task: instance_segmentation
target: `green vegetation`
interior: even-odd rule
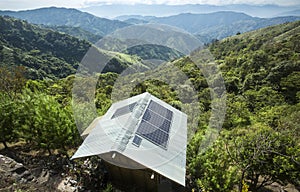
[[[189,57],[183,57],[145,72],[142,77],[138,74],[122,77],[117,75],[134,63],[142,64],[140,58],[122,53],[106,52],[113,55],[111,68],[100,74],[95,95],[95,102],[99,115],[104,114],[111,104],[111,94],[115,94],[115,98],[121,99],[122,94],[117,93],[125,92],[134,95],[147,91],[178,108],[192,113],[194,105],[192,97],[189,101],[180,101],[180,94],[186,94],[187,98],[191,92],[178,93],[175,88],[181,86],[176,80],[179,76],[175,69],[182,71],[187,78],[182,80],[191,82],[199,99],[201,112],[200,116],[194,119],[198,124],[196,133],[189,143],[187,151],[187,188],[205,191],[264,191],[265,187],[274,182],[284,185],[289,183],[300,187],[300,120],[300,22],[292,22],[232,37],[221,41],[216,41],[207,47],[216,59],[217,64],[223,75],[227,91],[227,111],[223,129],[214,145],[203,152],[200,148],[205,130],[209,129],[209,122],[211,111],[210,89],[201,71]],[[1,64],[0,73],[0,141],[7,147],[7,143],[19,141],[25,141],[38,149],[48,151],[49,155],[57,149],[63,154],[68,155],[68,149],[78,146],[80,139],[74,122],[72,118],[71,103],[71,94],[75,70],[90,44],[72,37],[50,30],[44,30],[20,20],[5,17],[0,17],[1,37],[0,60]],[[157,54],[161,47],[153,47],[150,53],[160,59],[173,52],[163,55]],[[131,50],[133,55],[147,47],[137,47]],[[131,81],[138,82],[133,88],[125,82]],[[147,53],[143,51],[141,57],[147,58]],[[154,78],[138,81],[148,76]],[[116,82],[120,83],[120,87],[116,87]],[[110,184],[106,190],[112,189]],[[145,70],[149,66],[143,66]]]
[[[65,33],[83,40],[86,40],[92,43],[95,43],[101,39],[102,37],[101,35],[97,35],[88,31],[85,30],[79,27],[63,26],[54,26],[42,25],[41,27],[52,29],[55,31],[58,31],[62,33]]]
[[[0,37],[0,66],[24,66],[27,68],[28,78],[32,79],[55,78],[62,78],[74,73],[84,55],[90,46],[88,42],[80,40],[73,37],[49,30],[42,29],[34,25],[28,24],[27,22],[7,17],[0,17],[0,24],[1,28]]]
[[[40,28],[39,26],[33,25],[21,20],[0,16],[0,25],[1,29],[0,34],[0,66],[25,66],[27,79],[56,79],[63,78],[75,73],[80,63],[84,56],[88,51],[92,44],[84,40],[80,40],[72,36],[48,29]],[[148,69],[149,67],[141,63],[140,58],[121,53],[107,52],[102,50],[101,53],[108,56],[111,60],[107,64],[103,70],[103,72],[113,72],[120,73],[128,67],[133,68],[139,67],[143,70]]]
[[[143,45],[140,45],[132,47],[126,50],[126,53],[132,55],[136,55],[145,60],[152,59],[156,59],[166,61],[175,60],[185,55],[183,54],[178,51],[171,49],[171,48],[159,45],[147,44]]]
[[[299,96],[299,68],[300,55],[299,42],[300,22],[294,22],[264,29],[229,38],[222,41],[213,43],[209,48],[216,58],[223,75],[227,89],[227,116],[220,137],[213,147],[201,155],[195,154],[197,143],[201,142],[201,134],[196,136],[189,146],[189,150],[188,169],[194,178],[195,186],[210,191],[232,191],[236,185],[241,191],[247,185],[251,191],[258,191],[276,181],[283,185],[291,183],[299,187],[300,181],[300,167],[299,124],[297,115],[300,111]]]
[[[97,17],[91,14],[74,9],[50,7],[51,8],[42,8],[33,10],[23,11],[16,11],[18,12],[10,11],[0,11],[0,15],[5,15],[25,20],[31,23],[38,24],[48,25],[53,26],[64,26],[79,27],[85,30],[94,34],[103,36],[123,27],[129,26],[130,24],[116,20],[111,20]]]

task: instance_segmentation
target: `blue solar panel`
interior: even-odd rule
[[[133,144],[137,146],[138,148],[140,145],[142,140],[143,139],[138,136],[135,136],[133,140]]]
[[[171,125],[171,121],[173,116],[173,112],[157,103],[151,100],[142,118],[142,120],[136,132],[136,134],[161,147],[165,149],[167,149],[168,140],[169,138],[169,133]]]
[[[162,116],[171,121],[173,114],[173,112],[157,103],[153,101],[150,101],[149,107],[148,108]]]
[[[140,125],[137,132],[135,133],[137,134],[151,142],[165,149],[167,148],[168,137],[169,137],[168,133],[165,132],[161,130],[147,122],[143,120],[140,124]]]
[[[132,103],[126,106],[120,108],[115,111],[115,112],[111,118],[111,119],[127,114],[132,112],[134,107],[136,104],[136,102],[135,102],[133,103]]]
[[[147,109],[144,114],[143,118],[142,119],[159,128],[163,130],[168,133],[170,128],[171,122],[167,119],[152,111],[148,109]]]

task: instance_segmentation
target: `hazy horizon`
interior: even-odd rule
[[[24,0],[0,0],[0,10],[8,10],[15,11],[24,10],[28,10],[47,7],[60,7],[81,9],[90,7],[94,6],[109,5],[198,5],[214,5],[218,6],[229,5],[255,5],[262,6],[266,5],[283,6],[287,7],[291,6],[295,6],[296,9],[300,4],[298,0],[264,0],[231,0],[224,2],[221,0],[165,0],[161,1],[157,0],[113,0],[69,0],[70,1],[50,0],[40,1],[34,0],[29,2]]]

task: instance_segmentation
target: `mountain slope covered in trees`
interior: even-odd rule
[[[64,33],[65,33],[83,40],[86,40],[92,43],[95,43],[101,39],[102,37],[101,35],[97,35],[93,33],[83,29],[79,27],[63,26],[54,26],[46,25],[42,25],[40,26],[46,28],[50,29],[54,29],[52,30],[57,31]]]
[[[40,79],[48,77],[52,78],[57,77],[62,78],[74,73],[81,60],[91,45],[87,41],[83,41],[71,36],[50,30],[41,29],[38,26],[32,25],[24,21],[7,17],[0,17],[0,24],[1,28],[0,35],[0,41],[1,49],[0,53],[1,61],[1,66],[5,66],[22,65],[28,68],[29,78]]]
[[[79,11],[80,10],[72,9],[51,7],[49,8],[44,8],[32,10],[24,11],[16,11],[18,12],[10,11],[0,11],[0,15],[5,15],[10,16],[21,19],[26,20],[31,23],[38,24],[48,25],[53,26],[62,26],[67,25],[65,26],[79,27],[94,34],[103,36],[116,30],[123,27],[130,26],[127,23],[115,20],[111,20],[97,17],[88,13]]]
[[[299,133],[300,129],[299,122],[300,100],[300,49],[299,45],[300,29],[300,21],[282,24],[235,36],[213,43],[209,48],[215,58],[224,78],[227,92],[227,111],[223,129],[217,143],[202,156],[198,158],[195,152],[197,144],[201,138],[196,136],[190,144],[189,170],[200,188],[215,191],[232,191],[235,185],[241,190],[247,188],[252,191],[262,191],[268,189],[275,182],[285,185],[290,182],[299,188],[300,184],[300,140]]]
[[[0,25],[1,29],[0,34],[0,66],[8,67],[21,65],[26,67],[28,78],[33,79],[41,79],[48,78],[52,79],[57,78],[63,78],[76,73],[76,70],[84,56],[88,51],[92,44],[86,41],[78,39],[69,35],[48,29],[41,28],[38,26],[30,24],[25,21],[20,20],[8,17],[0,17]],[[103,49],[102,52],[112,58],[102,72],[113,72],[120,73],[128,67],[136,65],[141,60],[137,57],[119,53],[105,52]],[[143,70],[149,67],[142,65]]]

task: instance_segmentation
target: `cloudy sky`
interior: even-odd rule
[[[36,8],[53,6],[62,7],[66,7],[81,8],[99,4],[135,4],[139,3],[146,4],[204,4],[222,5],[227,4],[266,4],[289,5],[293,5],[300,4],[299,0],[0,0],[0,10],[17,10],[32,9]]]

